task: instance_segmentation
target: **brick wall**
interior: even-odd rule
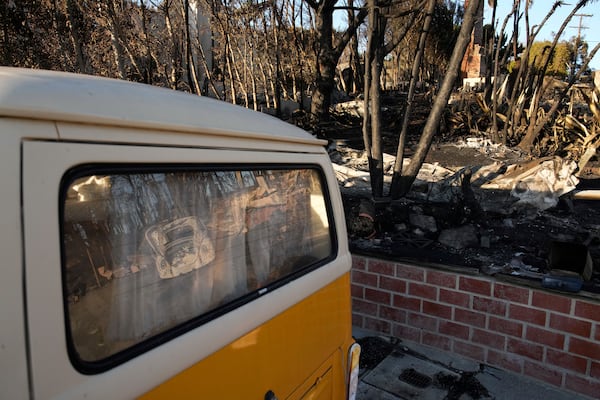
[[[600,395],[600,302],[543,290],[524,287],[500,281],[488,276],[470,275],[369,258],[355,255],[353,259],[352,281],[353,325],[458,354],[474,360],[525,375],[559,387],[596,398]]]

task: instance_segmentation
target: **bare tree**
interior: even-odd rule
[[[79,72],[90,74],[94,72],[86,53],[83,35],[85,35],[82,21],[83,17],[82,11],[74,0],[66,0],[66,11],[70,27],[70,36],[75,53]]]
[[[175,0],[163,0],[157,7],[162,13],[164,20],[164,25],[167,33],[163,39],[164,47],[168,49],[168,59],[164,68],[164,74],[169,86],[173,89],[177,89],[177,84],[180,77],[182,66],[182,57],[179,44],[180,44],[180,39],[172,18],[171,11],[173,4]]]
[[[402,175],[403,159],[409,120],[412,109],[418,72],[423,54],[425,50],[426,40],[428,35],[435,6],[435,0],[427,0],[426,13],[421,33],[420,35],[418,48],[414,59],[409,86],[406,105],[401,130],[399,137],[399,141],[390,191],[391,198],[396,200],[399,196],[400,186],[400,178]]]
[[[526,151],[531,151],[534,142],[537,137],[538,136],[547,120],[545,118],[539,125],[537,122],[537,113],[532,113],[528,127],[527,132],[520,142],[518,147]],[[550,50],[546,56],[545,62],[540,75],[543,77],[548,66],[551,58],[550,56],[557,44],[562,33],[578,10],[593,1],[587,0],[580,0],[575,6],[571,12],[567,17],[557,32],[549,50]],[[539,84],[539,90],[537,90],[532,102],[532,107],[535,111],[539,107],[539,103],[543,92],[543,82]]]
[[[381,132],[381,115],[380,98],[381,90],[380,83],[384,59],[403,39],[413,24],[423,3],[419,2],[412,4],[408,2],[389,3],[379,3],[375,0],[368,1],[369,20],[367,33],[368,37],[367,50],[365,58],[364,94],[363,139],[369,164],[372,191],[373,197],[383,197],[383,154]],[[394,33],[388,42],[385,41],[389,18],[398,18],[403,20],[402,25]]]
[[[189,0],[183,0],[183,18],[185,22],[185,26],[184,35],[185,39],[186,67],[188,83],[192,92],[192,93],[201,94],[200,84],[199,84],[197,71],[192,49],[192,42],[190,10],[190,4]]]
[[[368,40],[368,44],[367,53],[365,57],[365,86],[364,105],[363,138],[369,164],[369,169],[371,181],[372,195],[375,197],[383,197],[383,155],[381,139],[379,82],[381,71],[381,67],[377,65],[381,56],[381,47],[385,31],[386,19],[380,13],[377,0],[368,0],[369,19]]]
[[[532,32],[527,35],[528,41],[522,55],[516,65],[516,71],[513,69],[513,83],[510,92],[510,98],[506,115],[506,121],[502,133],[502,142],[506,143],[509,129],[513,130],[514,126],[517,126],[520,119],[521,112],[519,108],[524,106],[526,102],[525,99],[531,96],[533,86],[527,83],[532,81],[531,72],[528,62],[530,50],[537,35],[548,19],[552,16],[556,9],[562,5],[562,1],[556,1],[539,25]],[[516,1],[510,15],[517,13],[519,3]],[[529,6],[529,1],[524,13],[528,14]],[[519,98],[520,105],[516,103]],[[516,133],[513,131],[512,136]],[[517,33],[513,32],[513,35]]]
[[[445,76],[439,92],[436,97],[414,154],[405,172],[399,182],[400,187],[398,195],[403,196],[409,191],[424,161],[439,126],[443,111],[451,94],[456,80],[459,74],[459,67],[470,40],[478,9],[480,0],[470,0],[465,9],[465,14],[458,38],[449,63],[448,70]]]
[[[357,28],[364,20],[367,15],[367,11],[363,8],[359,10],[354,20],[350,22],[346,30],[340,35],[334,37],[333,26],[333,13],[336,8],[337,0],[306,0],[306,3],[314,10],[315,18],[316,47],[317,49],[315,86],[312,94],[311,113],[315,121],[321,120],[327,116],[329,107],[331,103],[331,94],[334,87],[335,69],[342,53],[351,38],[355,33]]]

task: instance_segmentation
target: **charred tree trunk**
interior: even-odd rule
[[[459,74],[460,65],[471,37],[471,33],[473,29],[480,0],[470,0],[466,8],[463,22],[448,66],[448,70],[445,76],[439,92],[435,99],[418,145],[404,176],[400,178],[400,185],[399,196],[404,196],[410,189],[423,163],[439,126],[440,120],[445,107],[451,94],[456,80]]]
[[[318,46],[316,75],[315,80],[315,87],[312,94],[311,113],[314,123],[326,119],[331,102],[331,96],[334,86],[335,69],[338,61],[333,48],[332,38],[333,32],[333,3],[326,1],[324,5],[317,9],[315,20],[315,24],[317,35]]]
[[[357,93],[361,90],[363,86],[361,68],[361,60],[358,49],[358,39],[356,35],[353,35],[350,44],[350,66],[352,74],[352,85],[350,89],[352,93]],[[348,0],[348,19],[349,23],[354,20],[355,14],[353,0]]]
[[[499,102],[503,99],[498,99],[498,83],[500,60],[500,56],[501,46],[499,42],[495,50],[493,66],[494,64],[494,71],[493,73],[494,81],[492,84],[492,113],[491,117],[492,123],[492,137],[497,140],[501,140],[505,145],[506,141],[506,136],[500,139],[498,132],[498,121],[497,114]],[[505,18],[502,27],[498,35],[499,39],[503,37],[506,26],[510,17],[514,11],[514,8]]]
[[[338,0],[323,0],[319,3],[312,0],[307,0],[307,4],[315,10],[315,27],[317,39],[317,47],[315,87],[312,94],[311,113],[313,124],[328,117],[329,107],[331,103],[331,97],[334,87],[335,70],[339,59],[344,49],[353,35],[355,35],[357,27],[362,23],[367,14],[365,9],[361,9],[354,20],[350,24],[345,32],[334,43],[333,34],[333,15],[334,7]]]
[[[400,194],[400,183],[402,174],[403,160],[404,153],[409,120],[414,98],[416,84],[418,77],[418,73],[425,48],[427,37],[430,27],[436,3],[435,0],[428,0],[425,18],[420,36],[416,55],[413,63],[406,106],[404,113],[403,121],[401,131],[399,137],[399,141],[390,190],[390,195],[392,199],[397,199]]]
[[[373,198],[379,198],[383,197],[383,183],[384,183],[382,142],[381,133],[381,123],[380,84],[384,47],[384,39],[386,23],[386,18],[380,14],[379,6],[375,0],[371,0],[369,6],[371,14],[369,28],[372,32],[370,36],[372,43],[370,47],[371,54],[369,58],[370,63],[364,67],[371,70],[369,86],[365,86],[365,93],[368,89],[369,95],[369,102],[365,104],[365,114],[370,114],[370,133],[371,145],[369,161],[369,167],[372,192]]]
[[[415,10],[421,8],[417,5],[414,9],[407,9],[399,13],[398,16],[410,15],[402,28],[398,30],[394,38],[386,44],[385,39],[389,12],[389,8],[377,3],[377,0],[370,0],[368,4],[369,14],[368,43],[365,64],[363,140],[368,158],[372,192],[373,197],[383,197],[384,178],[383,163],[383,155],[381,131],[381,113],[380,98],[381,90],[380,81],[385,56],[395,48],[405,36],[415,19],[417,14]],[[430,0],[435,6],[435,0]]]
[[[485,53],[486,66],[485,83],[484,96],[486,103],[490,103],[492,96],[492,65],[494,58],[493,58],[495,43],[496,14],[497,8],[497,0],[489,0],[489,4],[492,8],[491,28],[489,30],[489,38],[487,38],[486,52]],[[497,132],[497,127],[494,134],[495,136]]]
[[[370,111],[372,70],[369,66],[372,64],[374,55],[374,38],[373,40],[376,14],[375,7],[376,0],[368,0],[367,5],[369,12],[369,28],[367,34],[367,47],[365,55],[364,84],[363,109],[363,123],[362,130],[365,153],[369,162],[369,167],[371,182],[372,192],[374,192],[374,175],[371,171],[371,161],[373,157],[372,151],[371,128],[371,115]]]

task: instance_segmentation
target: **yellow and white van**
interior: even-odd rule
[[[0,67],[0,209],[2,270],[0,297],[0,397],[4,399],[108,399],[131,398],[158,399],[347,399],[355,396],[359,351],[351,336],[349,257],[342,204],[336,180],[323,144],[304,131],[269,116],[210,99],[145,85],[81,75]]]

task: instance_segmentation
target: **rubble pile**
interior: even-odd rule
[[[362,151],[339,145],[330,153],[341,190],[347,215],[348,234],[353,251],[379,257],[454,268],[465,268],[492,275],[499,274],[539,281],[553,271],[551,255],[560,244],[584,244],[582,248],[589,252],[588,268],[600,262],[600,200],[580,200],[574,194],[589,181],[581,182],[575,175],[577,166],[573,162],[554,156],[529,161],[513,150],[476,138],[468,139],[435,147],[420,171],[410,193],[400,200],[372,200],[367,160]],[[600,271],[589,274],[582,284],[583,290],[600,293]],[[461,158],[468,149],[471,153],[468,159],[479,163],[471,165],[455,165],[463,163],[436,161],[436,152],[447,161]],[[394,156],[384,155],[385,185],[391,182]],[[578,265],[562,265],[561,269],[574,269],[573,273],[578,275]]]

